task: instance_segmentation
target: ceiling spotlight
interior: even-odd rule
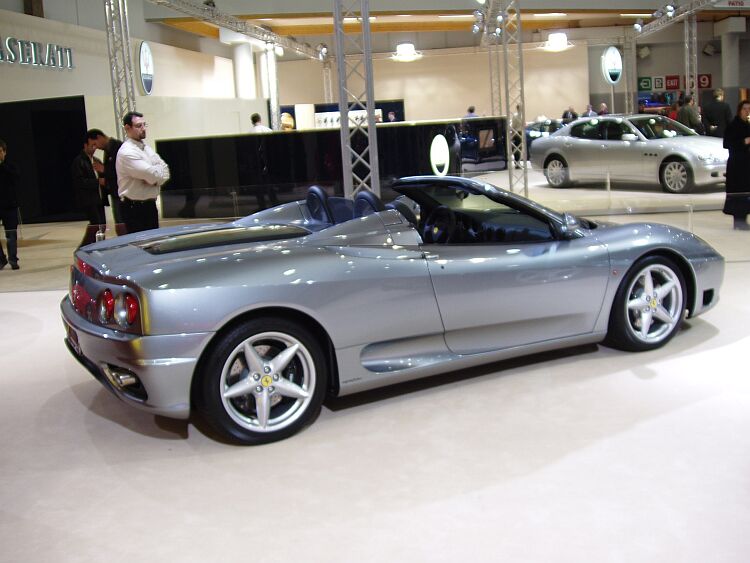
[[[479,33],[481,29],[478,23],[474,23],[472,27],[472,33],[477,34]]]
[[[502,14],[498,14],[496,19],[498,26],[500,26],[504,20],[504,18]]]
[[[318,53],[318,56],[319,60],[323,61],[327,60],[328,56],[328,48],[326,44],[322,43],[321,43],[317,45],[316,49]]]
[[[480,5],[484,5],[485,4],[485,0],[477,0],[477,1]]]
[[[484,20],[484,15],[482,11],[477,9],[473,13],[476,22],[481,22]]]
[[[642,31],[643,25],[643,21],[640,17],[633,25],[633,27],[636,33],[641,33]]]
[[[664,8],[664,13],[665,11],[667,18],[671,18],[674,16],[675,12],[675,6],[672,4],[667,4]]]
[[[414,44],[410,42],[405,42],[397,44],[396,51],[391,57],[392,60],[400,62],[411,62],[419,59],[422,57],[422,53],[415,50]]]

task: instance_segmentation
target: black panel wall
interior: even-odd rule
[[[7,159],[18,167],[21,177],[18,195],[23,223],[33,223],[76,220],[85,220],[84,214],[76,209],[70,178],[70,165],[76,154],[82,150],[83,139],[87,129],[84,100],[82,96],[0,103],[0,136],[8,145]]]

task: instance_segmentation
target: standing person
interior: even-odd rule
[[[0,243],[0,269],[3,269],[9,262],[13,270],[19,270],[17,251],[18,204],[16,190],[20,177],[16,168],[6,160],[7,152],[7,143],[0,138],[0,221],[4,226],[7,248],[7,257]]]
[[[251,115],[251,128],[250,133],[257,133],[270,132],[273,130],[261,124],[261,117],[259,113],[255,113]]]
[[[593,110],[593,106],[591,104],[587,104],[587,106],[586,110],[583,114],[584,117],[594,117],[598,114]]]
[[[750,226],[747,222],[747,216],[750,211],[750,100],[742,100],[738,106],[736,115],[726,128],[723,145],[729,152],[726,171],[726,198],[723,210],[725,214],[734,215],[734,229],[741,230],[750,230]]]
[[[397,120],[396,113],[393,111],[389,111],[387,115],[387,121],[390,122],[396,122]]]
[[[682,106],[678,112],[677,117],[677,121],[699,133],[702,132],[702,124],[697,110],[695,106],[695,99],[690,95],[686,95]]]
[[[726,128],[732,119],[732,113],[729,104],[724,101],[724,91],[720,88],[713,91],[713,100],[705,106],[703,114],[704,129],[706,134],[711,136],[723,138]]]
[[[77,205],[84,210],[90,225],[99,225],[101,229],[106,223],[103,201],[103,194],[105,183],[105,178],[99,178],[95,168],[102,165],[96,163],[93,156],[96,149],[96,138],[87,133],[83,145],[82,151],[76,156],[71,165],[71,176]]]
[[[599,107],[598,114],[599,115],[605,115],[609,114],[609,111],[606,103],[605,102],[601,102]]]
[[[475,112],[475,106],[472,105],[467,108],[467,112],[464,118],[469,118],[480,117]]]
[[[92,129],[87,133],[96,139],[96,148],[103,151],[104,155],[104,175],[106,187],[105,193],[109,196],[114,222],[118,224],[122,222],[120,207],[120,199],[118,193],[118,189],[116,167],[116,156],[123,142],[118,139],[110,137],[105,134],[99,129]]]
[[[667,116],[668,118],[676,121],[681,106],[679,102],[675,100],[672,104],[669,111],[668,110]]]
[[[154,150],[143,142],[147,135],[147,125],[141,113],[131,111],[124,116],[123,123],[127,137],[117,154],[116,167],[118,182],[118,191],[121,201],[121,211],[128,233],[132,233],[150,229],[158,228],[158,213],[156,201],[160,188],[170,177],[168,166]]]
[[[574,110],[573,106],[569,106],[568,109],[565,110],[562,115],[562,119],[566,121],[570,121],[574,120],[578,118],[578,114]]]

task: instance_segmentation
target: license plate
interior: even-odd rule
[[[79,343],[77,333],[73,328],[68,325],[67,328],[68,341],[73,349],[78,355],[82,355],[82,351]]]

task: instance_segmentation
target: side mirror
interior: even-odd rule
[[[574,238],[576,229],[580,228],[580,223],[577,218],[573,215],[567,212],[563,213],[563,223],[561,226],[561,234],[564,239],[569,239]]]
[[[629,142],[637,141],[638,139],[637,135],[636,135],[632,133],[626,133],[621,136],[621,140],[624,141],[631,141]]]

